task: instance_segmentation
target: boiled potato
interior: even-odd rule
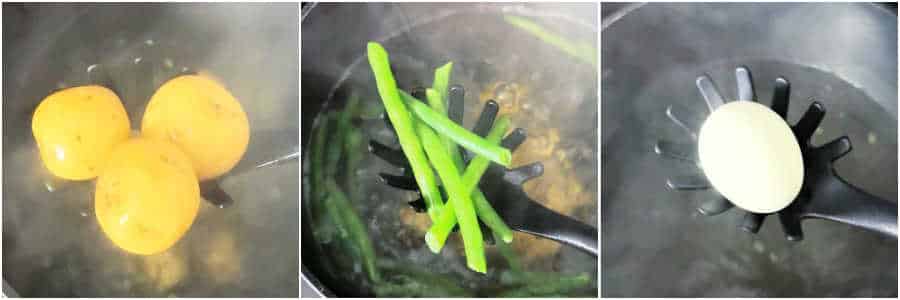
[[[37,144],[43,164],[53,175],[70,180],[85,180],[94,178],[99,174],[109,153],[115,145],[127,139],[130,134],[130,124],[127,113],[118,96],[112,91],[104,87],[92,85],[65,89],[47,96],[39,105],[33,114],[32,125],[32,132]]]
[[[714,188],[735,205],[745,210],[756,213],[770,213],[778,211],[790,204],[800,191],[804,176],[803,161],[799,145],[787,123],[771,109],[758,103],[749,101],[734,101],[721,106],[711,113],[702,126],[698,140],[698,152],[703,171]]]
[[[246,114],[237,99],[219,83],[204,76],[188,75],[177,77],[163,84],[155,93],[148,104],[142,120],[142,135],[150,137],[169,140],[183,149],[191,159],[195,170],[200,180],[215,178],[230,170],[238,163],[246,150],[249,140],[249,124]]]
[[[191,226],[199,208],[199,184],[189,158],[180,148],[167,140],[160,140],[141,137],[130,139],[114,148],[110,156],[107,166],[98,178],[95,194],[95,212],[102,230],[117,246],[131,253],[147,255],[159,253],[166,250],[177,242]]]

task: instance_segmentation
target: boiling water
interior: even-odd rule
[[[399,87],[408,90],[416,86],[430,86],[433,69],[449,61],[455,62],[450,84],[461,84],[466,90],[464,127],[471,128],[486,99],[495,99],[501,106],[500,114],[512,117],[512,128],[521,127],[528,131],[528,139],[513,155],[513,167],[540,160],[547,166],[543,175],[530,183],[529,195],[551,208],[597,226],[596,68],[566,56],[558,50],[506,24],[495,15],[452,14],[446,18],[413,27],[381,42],[388,52]],[[363,55],[345,74],[345,79],[335,87],[325,110],[339,113],[352,93],[360,96],[363,114],[353,124],[363,135],[365,142],[353,151],[362,158],[350,184],[358,186],[361,197],[351,200],[365,224],[379,258],[415,266],[447,276],[476,295],[489,296],[500,290],[499,275],[509,267],[493,246],[487,246],[488,275],[467,270],[459,236],[453,233],[440,255],[430,252],[424,243],[424,232],[430,223],[426,214],[417,214],[405,203],[416,199],[417,194],[389,187],[377,180],[378,173],[400,174],[396,168],[367,152],[366,143],[371,139],[396,147],[390,131],[377,116],[383,110],[368,63]],[[517,253],[526,263],[526,270],[556,272],[569,275],[587,273],[593,278],[588,287],[572,294],[587,297],[596,295],[596,259],[571,248],[546,241],[538,241],[524,234],[517,234],[513,244]],[[339,280],[355,286],[365,281],[360,265],[334,271]],[[316,200],[305,193],[303,207],[304,217],[317,218],[310,209]],[[318,117],[311,136],[315,137],[323,117]],[[333,241],[319,240],[320,246],[328,250]],[[307,173],[312,162],[307,154],[303,171]],[[588,37],[591,31],[575,32],[575,37]],[[308,185],[311,181],[304,172],[304,180]],[[550,189],[557,193],[537,192]]]
[[[36,55],[18,53],[24,65],[18,73],[8,74],[12,83],[4,82],[4,128],[9,137],[4,137],[3,278],[19,295],[64,297],[179,296],[297,296],[298,161],[262,169],[228,174],[221,178],[221,186],[235,201],[235,205],[220,209],[202,200],[195,222],[182,239],[166,252],[151,256],[132,255],[114,246],[100,229],[93,211],[94,181],[71,182],[54,179],[42,166],[30,130],[31,114],[41,99],[56,89],[96,83],[114,90],[123,102],[135,131],[140,128],[142,113],[153,92],[167,80],[184,73],[205,72],[221,81],[239,100],[250,118],[250,145],[259,144],[273,155],[283,155],[297,150],[296,27],[260,22],[244,15],[267,15],[289,24],[297,20],[295,3],[292,10],[280,7],[241,6],[115,6],[50,8],[31,12],[38,16],[61,10],[68,17],[79,15],[59,33],[48,33]],[[274,129],[293,129],[294,134],[272,138],[259,133]],[[259,163],[261,152],[249,147],[244,160]],[[114,30],[100,34],[95,28],[108,28],[106,22],[117,24]],[[269,59],[282,59],[284,67],[264,63]],[[276,45],[268,42],[271,34],[282,37]]]

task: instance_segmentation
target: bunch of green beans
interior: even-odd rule
[[[336,254],[347,255],[361,264],[370,282],[379,282],[381,277],[376,265],[376,254],[366,227],[349,199],[358,199],[358,187],[354,184],[356,179],[353,173],[361,159],[358,149],[362,140],[361,133],[352,126],[352,118],[358,112],[359,98],[352,95],[343,111],[323,114],[319,121],[318,129],[313,139],[310,156],[311,163],[310,176],[312,190],[311,201],[315,216],[320,218],[314,230],[317,240],[326,241],[342,250]],[[346,190],[338,186],[338,179],[342,174],[345,180]],[[343,168],[338,167],[343,162]]]
[[[449,63],[435,70],[433,86],[425,91],[426,103],[399,89],[391,71],[388,54],[380,44],[371,41],[368,45],[368,57],[385,110],[395,130],[402,149],[409,163],[424,199],[432,224],[425,237],[426,243],[430,250],[437,253],[441,250],[450,232],[457,224],[462,238],[468,267],[477,272],[486,273],[486,266],[482,233],[478,221],[482,222],[505,243],[510,243],[513,238],[512,232],[491,206],[477,185],[491,162],[507,167],[511,164],[511,152],[500,145],[500,141],[508,129],[510,121],[505,117],[498,118],[486,139],[464,128],[447,117],[447,104],[449,83],[453,65]],[[466,166],[458,149],[459,145],[477,155]],[[448,197],[446,204],[441,197],[434,176],[436,172]]]

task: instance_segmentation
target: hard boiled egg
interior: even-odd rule
[[[735,205],[745,210],[756,213],[770,213],[778,211],[789,205],[801,190],[804,174],[804,165],[799,145],[787,122],[768,107],[752,101],[734,101],[723,105],[714,110],[703,123],[698,139],[698,153],[701,166],[708,180],[715,189]]]

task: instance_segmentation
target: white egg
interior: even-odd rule
[[[768,107],[752,101],[734,101],[723,105],[714,110],[702,125],[698,140],[698,153],[701,166],[708,180],[715,189],[735,205],[747,211],[758,213],[770,213],[778,211],[789,205],[800,191],[803,182],[804,172],[803,161],[799,145],[788,124],[778,115]]]

